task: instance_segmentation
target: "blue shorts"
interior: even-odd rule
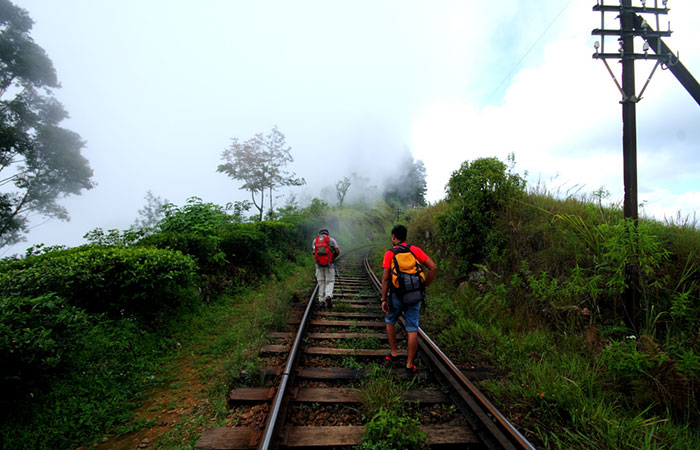
[[[395,293],[391,293],[392,308],[389,313],[385,315],[385,323],[395,325],[400,315],[403,313],[405,321],[405,330],[408,332],[414,332],[418,331],[419,325],[419,314],[422,302],[418,302],[417,304],[404,307],[406,311],[402,311],[403,304],[400,301]]]

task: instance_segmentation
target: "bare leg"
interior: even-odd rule
[[[412,332],[407,332],[408,340],[408,349],[407,364],[407,368],[412,367],[413,363],[416,356],[418,344],[418,335],[416,331]],[[394,340],[395,343],[395,337]]]
[[[386,328],[387,339],[389,343],[391,350],[391,356],[397,356],[396,333],[395,325],[387,323]]]

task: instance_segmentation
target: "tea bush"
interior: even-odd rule
[[[5,296],[20,297],[36,297],[53,293],[63,298],[71,304],[93,313],[107,313],[111,316],[135,315],[151,319],[164,310],[173,308],[181,304],[195,301],[197,297],[196,265],[192,258],[175,251],[151,248],[95,247],[79,247],[73,249],[57,251],[21,260],[6,262],[0,266],[0,290]]]
[[[90,317],[82,310],[70,305],[63,299],[54,294],[48,294],[34,298],[0,298],[0,359],[3,363],[0,367],[0,391],[4,393],[2,402],[15,400],[56,372],[64,361],[72,357],[73,343],[76,337],[84,334],[91,325]]]

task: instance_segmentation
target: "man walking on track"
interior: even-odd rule
[[[391,232],[391,239],[394,247],[386,251],[383,259],[382,300],[381,306],[385,316],[387,338],[392,352],[384,358],[388,362],[393,363],[398,361],[395,324],[400,315],[404,316],[408,342],[408,354],[406,362],[406,371],[414,375],[418,370],[415,361],[418,345],[419,313],[424,300],[425,290],[430,284],[436,275],[436,265],[424,251],[413,245],[406,244],[407,228],[402,225],[396,225]],[[420,265],[425,265],[428,270],[427,277]]]
[[[329,236],[329,231],[326,229],[321,229],[313,242],[313,247],[314,257],[316,264],[316,278],[319,286],[318,297],[319,306],[331,308],[335,278],[335,273],[334,262],[340,252],[337,243],[333,238]]]

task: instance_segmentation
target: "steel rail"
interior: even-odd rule
[[[286,395],[290,377],[296,363],[296,359],[300,349],[303,335],[305,329],[314,303],[314,299],[319,288],[318,282],[310,297],[298,330],[291,350],[290,351],[284,371],[281,376],[279,387],[273,401],[270,413],[266,422],[264,432],[257,450],[269,450],[278,427],[278,423],[284,399]]]
[[[300,324],[296,334],[295,339],[289,354],[284,371],[281,376],[279,387],[273,400],[271,409],[266,422],[260,442],[257,448],[259,450],[269,450],[272,446],[274,437],[279,428],[280,414],[283,409],[283,405],[290,379],[295,366],[297,357],[299,353],[304,333],[314,305],[314,299],[318,291],[319,287],[317,283],[310,297]],[[340,255],[335,261],[339,260],[345,255]]]
[[[460,388],[460,395],[468,393],[469,397],[462,399],[472,408],[477,407],[483,411],[473,411],[478,419],[495,435],[493,436],[503,448],[510,448],[534,450],[535,448],[505,417],[485,396],[471,381],[467,379],[464,375],[421,328],[418,328],[419,340],[422,345],[423,349],[431,359],[437,359],[448,371],[444,374],[451,376],[457,381]],[[363,263],[366,271],[376,291],[381,292],[381,283],[372,270],[368,260],[368,254],[366,252]],[[499,436],[493,429],[494,423],[503,436]],[[489,417],[483,413],[490,414],[496,422],[489,422]]]

